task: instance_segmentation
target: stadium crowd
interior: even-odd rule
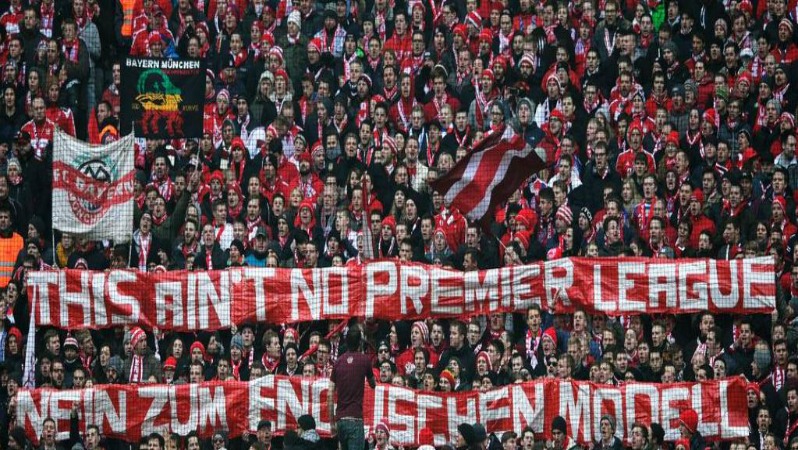
[[[743,376],[747,379],[751,437],[743,442],[707,445],[723,450],[798,450],[798,313],[796,108],[798,104],[798,7],[794,0],[501,1],[481,0],[250,0],[8,0],[0,17],[1,102],[0,109],[0,279],[2,294],[0,443],[17,450],[31,445],[13,420],[26,346],[36,346],[35,386],[65,389],[112,383],[192,383],[208,380],[248,380],[270,374],[304,377],[330,376],[334,362],[345,350],[344,329],[360,329],[377,381],[430,391],[483,390],[547,376],[621,385],[632,380],[665,383]],[[396,258],[472,271],[564,257],[745,258],[768,254],[775,258],[778,309],[771,315],[639,315],[616,318],[588,314],[554,315],[535,306],[524,312],[449,320],[244,324],[219,332],[176,333],[136,328],[65,332],[40,328],[35,342],[26,342],[30,316],[25,272],[66,268],[154,271],[223,269],[238,266],[311,268],[358,264],[372,258]],[[207,63],[203,135],[201,139],[137,140],[133,243],[92,242],[52,229],[52,135],[56,126],[92,144],[119,139],[121,60],[127,55],[161,58],[201,58]],[[490,232],[447,205],[427,184],[449,170],[482,138],[495,133],[520,135],[546,158],[546,166],[494,212]],[[271,423],[264,420],[250,436],[229,441],[222,432],[206,442],[193,435],[144,438],[141,449],[313,447],[318,440],[313,417],[302,417],[292,438],[272,442]],[[456,446],[477,445],[505,449],[571,448],[566,423],[554,420],[550,443],[528,430],[489,430],[464,423]],[[701,439],[688,440],[697,420],[688,414],[681,419],[688,442],[664,443],[661,425],[637,424],[628,443],[613,438],[614,420],[602,420],[602,438],[590,448],[704,450]],[[124,447],[91,428],[73,441],[89,450]],[[390,449],[389,427],[377,426],[369,440],[370,448]],[[53,422],[45,423],[39,449],[59,449]]]

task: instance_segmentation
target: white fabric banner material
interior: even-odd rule
[[[75,139],[57,128],[54,139],[53,174],[53,227],[61,231],[76,234],[92,240],[111,239],[118,243],[130,241],[133,227],[133,208],[135,172],[134,163],[134,138],[132,134],[116,142],[106,145],[90,145]]]

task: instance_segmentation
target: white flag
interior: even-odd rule
[[[135,171],[134,164],[134,138],[132,133],[118,141],[107,145],[91,145],[74,138],[56,128],[54,139],[53,174],[53,227],[61,231],[71,233],[93,240],[111,239],[117,242],[126,242],[130,240],[133,228],[133,210]]]

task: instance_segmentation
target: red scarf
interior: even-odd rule
[[[240,368],[242,364],[242,360],[237,363],[236,363],[231,360],[232,374],[233,376],[236,380],[240,380]]]
[[[81,352],[80,357],[83,367],[87,370],[91,371],[91,367],[93,362],[94,362],[94,357],[92,356],[87,356]]]
[[[488,95],[484,95],[483,90],[478,89],[476,93],[476,99],[477,103],[475,108],[476,122],[478,129],[484,129],[484,125],[485,117],[489,117],[489,110],[493,100],[498,94],[498,90],[494,87]]]
[[[76,38],[71,41],[62,40],[62,52],[65,56],[66,59],[72,62],[77,63],[79,58],[79,48],[80,42]]]
[[[243,49],[237,53],[232,55],[234,58],[234,65],[236,68],[240,68],[246,62],[248,55],[248,53]]]
[[[146,236],[139,234],[139,268],[142,272],[147,270],[147,258],[152,242],[152,237],[151,233]]]
[[[211,249],[206,248],[206,253],[205,257],[206,259],[206,266],[207,270],[214,270],[212,258],[213,247],[209,248]]]
[[[78,27],[78,33],[82,32],[88,22],[91,18],[90,10],[88,8],[84,8],[84,14],[81,16],[76,15],[73,8],[73,16],[76,23]]]
[[[46,8],[44,2],[42,2],[40,8],[40,28],[42,32],[46,37],[51,38],[52,36],[52,30],[54,19],[54,7],[51,3],[50,8]]]
[[[273,358],[269,357],[265,352],[262,358],[262,362],[268,373],[274,374],[279,366],[281,361],[281,357]]]
[[[152,216],[152,223],[155,225],[162,225],[166,220],[169,216],[169,214],[165,214],[160,217],[158,217]]]
[[[374,23],[380,22],[381,24],[375,28],[379,35],[382,42],[386,42],[386,24],[387,20],[386,13],[375,10],[375,18]],[[376,20],[380,18],[383,20]]]
[[[341,27],[338,24],[335,29],[330,32],[325,29],[322,30],[319,37],[321,45],[322,53],[326,52],[333,53],[334,48],[333,48],[335,41],[335,37]]]
[[[414,97],[410,97],[410,102],[401,97],[397,103],[397,112],[399,116],[399,123],[397,123],[399,128],[405,131],[409,130],[411,121],[408,113],[417,105],[417,101]],[[410,106],[405,106],[408,102]]]
[[[188,246],[184,243],[182,246],[181,251],[183,255],[184,258],[187,258],[189,254],[195,254],[197,253],[198,241],[195,239],[193,244],[190,246]]]

